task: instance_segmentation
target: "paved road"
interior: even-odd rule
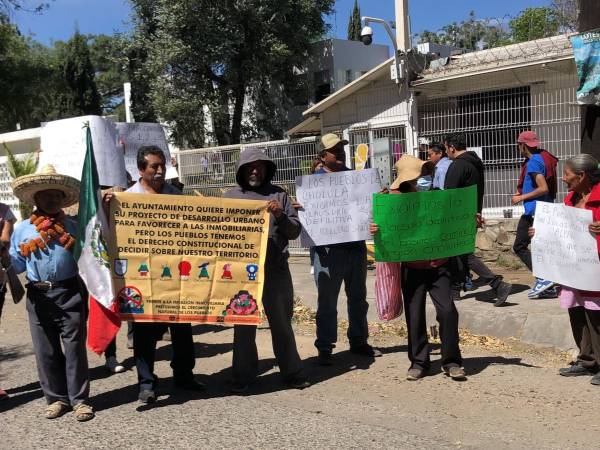
[[[261,330],[258,335],[262,374],[258,382],[246,396],[232,396],[227,393],[232,334],[229,328],[195,326],[195,341],[198,355],[196,372],[210,385],[206,393],[194,396],[172,390],[169,365],[170,343],[161,341],[157,371],[162,380],[160,400],[154,406],[143,406],[136,401],[135,371],[109,376],[97,356],[90,354],[93,404],[97,411],[97,418],[88,423],[77,423],[71,413],[52,421],[43,418],[44,403],[39,389],[23,305],[7,304],[0,330],[0,385],[11,394],[11,399],[0,403],[0,424],[1,448],[225,448],[428,448],[589,448],[600,441],[600,424],[597,413],[600,388],[589,385],[589,378],[567,379],[556,376],[556,369],[563,364],[555,354],[521,349],[463,346],[469,378],[465,383],[453,382],[440,373],[439,364],[434,364],[431,376],[418,382],[408,382],[403,379],[408,366],[404,341],[396,336],[376,335],[373,340],[386,354],[375,360],[352,358],[344,341],[338,346],[337,364],[329,369],[315,365],[313,342],[314,331],[311,325],[297,325],[297,334],[300,351],[314,385],[305,391],[286,390],[280,383],[273,359],[268,330]],[[131,351],[125,350],[124,336],[120,336],[119,353],[131,365]]]

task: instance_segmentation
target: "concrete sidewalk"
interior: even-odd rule
[[[567,312],[559,307],[558,299],[544,300],[529,300],[526,295],[530,287],[522,282],[514,282],[507,273],[504,280],[513,283],[513,290],[504,306],[500,307],[492,306],[495,299],[493,292],[487,285],[469,293],[462,293],[463,299],[457,303],[460,319],[460,327],[468,330],[474,334],[492,336],[500,338],[514,338],[524,343],[545,347],[552,347],[562,350],[568,350],[576,348],[572,335]],[[310,272],[309,257],[291,257],[290,264],[296,295],[300,297],[306,306],[316,309],[317,303],[317,295],[314,279]],[[375,293],[374,289],[375,271],[368,271],[367,286],[367,299],[370,306],[368,315],[369,321],[379,322],[375,305]],[[345,293],[342,288],[338,305],[339,318],[347,318]],[[430,325],[436,324],[434,306],[428,301],[427,308],[427,320]],[[396,320],[405,320],[403,316]],[[519,279],[523,279],[522,273]]]

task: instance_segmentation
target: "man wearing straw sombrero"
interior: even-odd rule
[[[93,409],[87,404],[89,393],[88,363],[85,345],[86,339],[86,307],[87,293],[78,276],[78,266],[71,252],[75,243],[76,219],[64,214],[63,209],[78,202],[79,196],[79,182],[74,178],[56,173],[53,166],[47,165],[39,173],[22,176],[12,182],[13,194],[23,202],[35,205],[33,214],[18,224],[11,239],[10,256],[4,251],[1,262],[6,266],[12,264],[17,273],[27,272],[27,309],[40,384],[48,405],[44,416],[49,419],[60,417],[72,409],[77,421],[87,421],[94,417]]]

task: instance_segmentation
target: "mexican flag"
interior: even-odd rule
[[[108,229],[106,218],[102,209],[102,197],[93,149],[91,131],[88,125],[86,131],[86,154],[81,178],[78,219],[77,240],[74,249],[74,256],[79,268],[79,274],[86,284],[89,294],[88,347],[98,354],[104,352],[109,343],[114,339],[122,323],[117,313],[117,303],[115,299],[109,261],[104,238]]]

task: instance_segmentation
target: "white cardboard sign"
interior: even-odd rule
[[[137,123],[117,122],[116,126],[118,133],[118,137],[117,146],[123,151],[125,160],[125,166],[134,181],[138,181],[139,173],[137,166],[137,152],[140,147],[146,145],[154,145],[160,148],[164,152],[166,159],[166,179],[177,178],[178,176],[176,169],[171,164],[171,157],[163,127],[157,123]]]
[[[536,277],[552,281],[572,288],[591,291],[600,291],[600,264],[596,239],[588,229],[589,224],[593,222],[591,211],[559,204],[555,204],[544,202],[537,202],[534,223],[535,235],[532,241],[532,256],[533,272]]]
[[[373,168],[364,170],[302,176],[296,178],[296,189],[297,199],[303,208],[299,210],[299,218],[303,228],[301,240],[305,246],[326,245],[371,239],[369,228],[372,218],[372,196],[381,190],[378,171]]]
[[[85,116],[49,122],[42,124],[41,137],[41,148],[39,168],[52,163],[58,173],[68,175],[80,180],[86,151],[86,130],[84,126],[86,122],[90,125],[95,156],[99,177],[100,184],[104,186],[116,186],[127,187],[127,183],[123,153],[116,145],[117,131],[114,123],[99,116]]]

